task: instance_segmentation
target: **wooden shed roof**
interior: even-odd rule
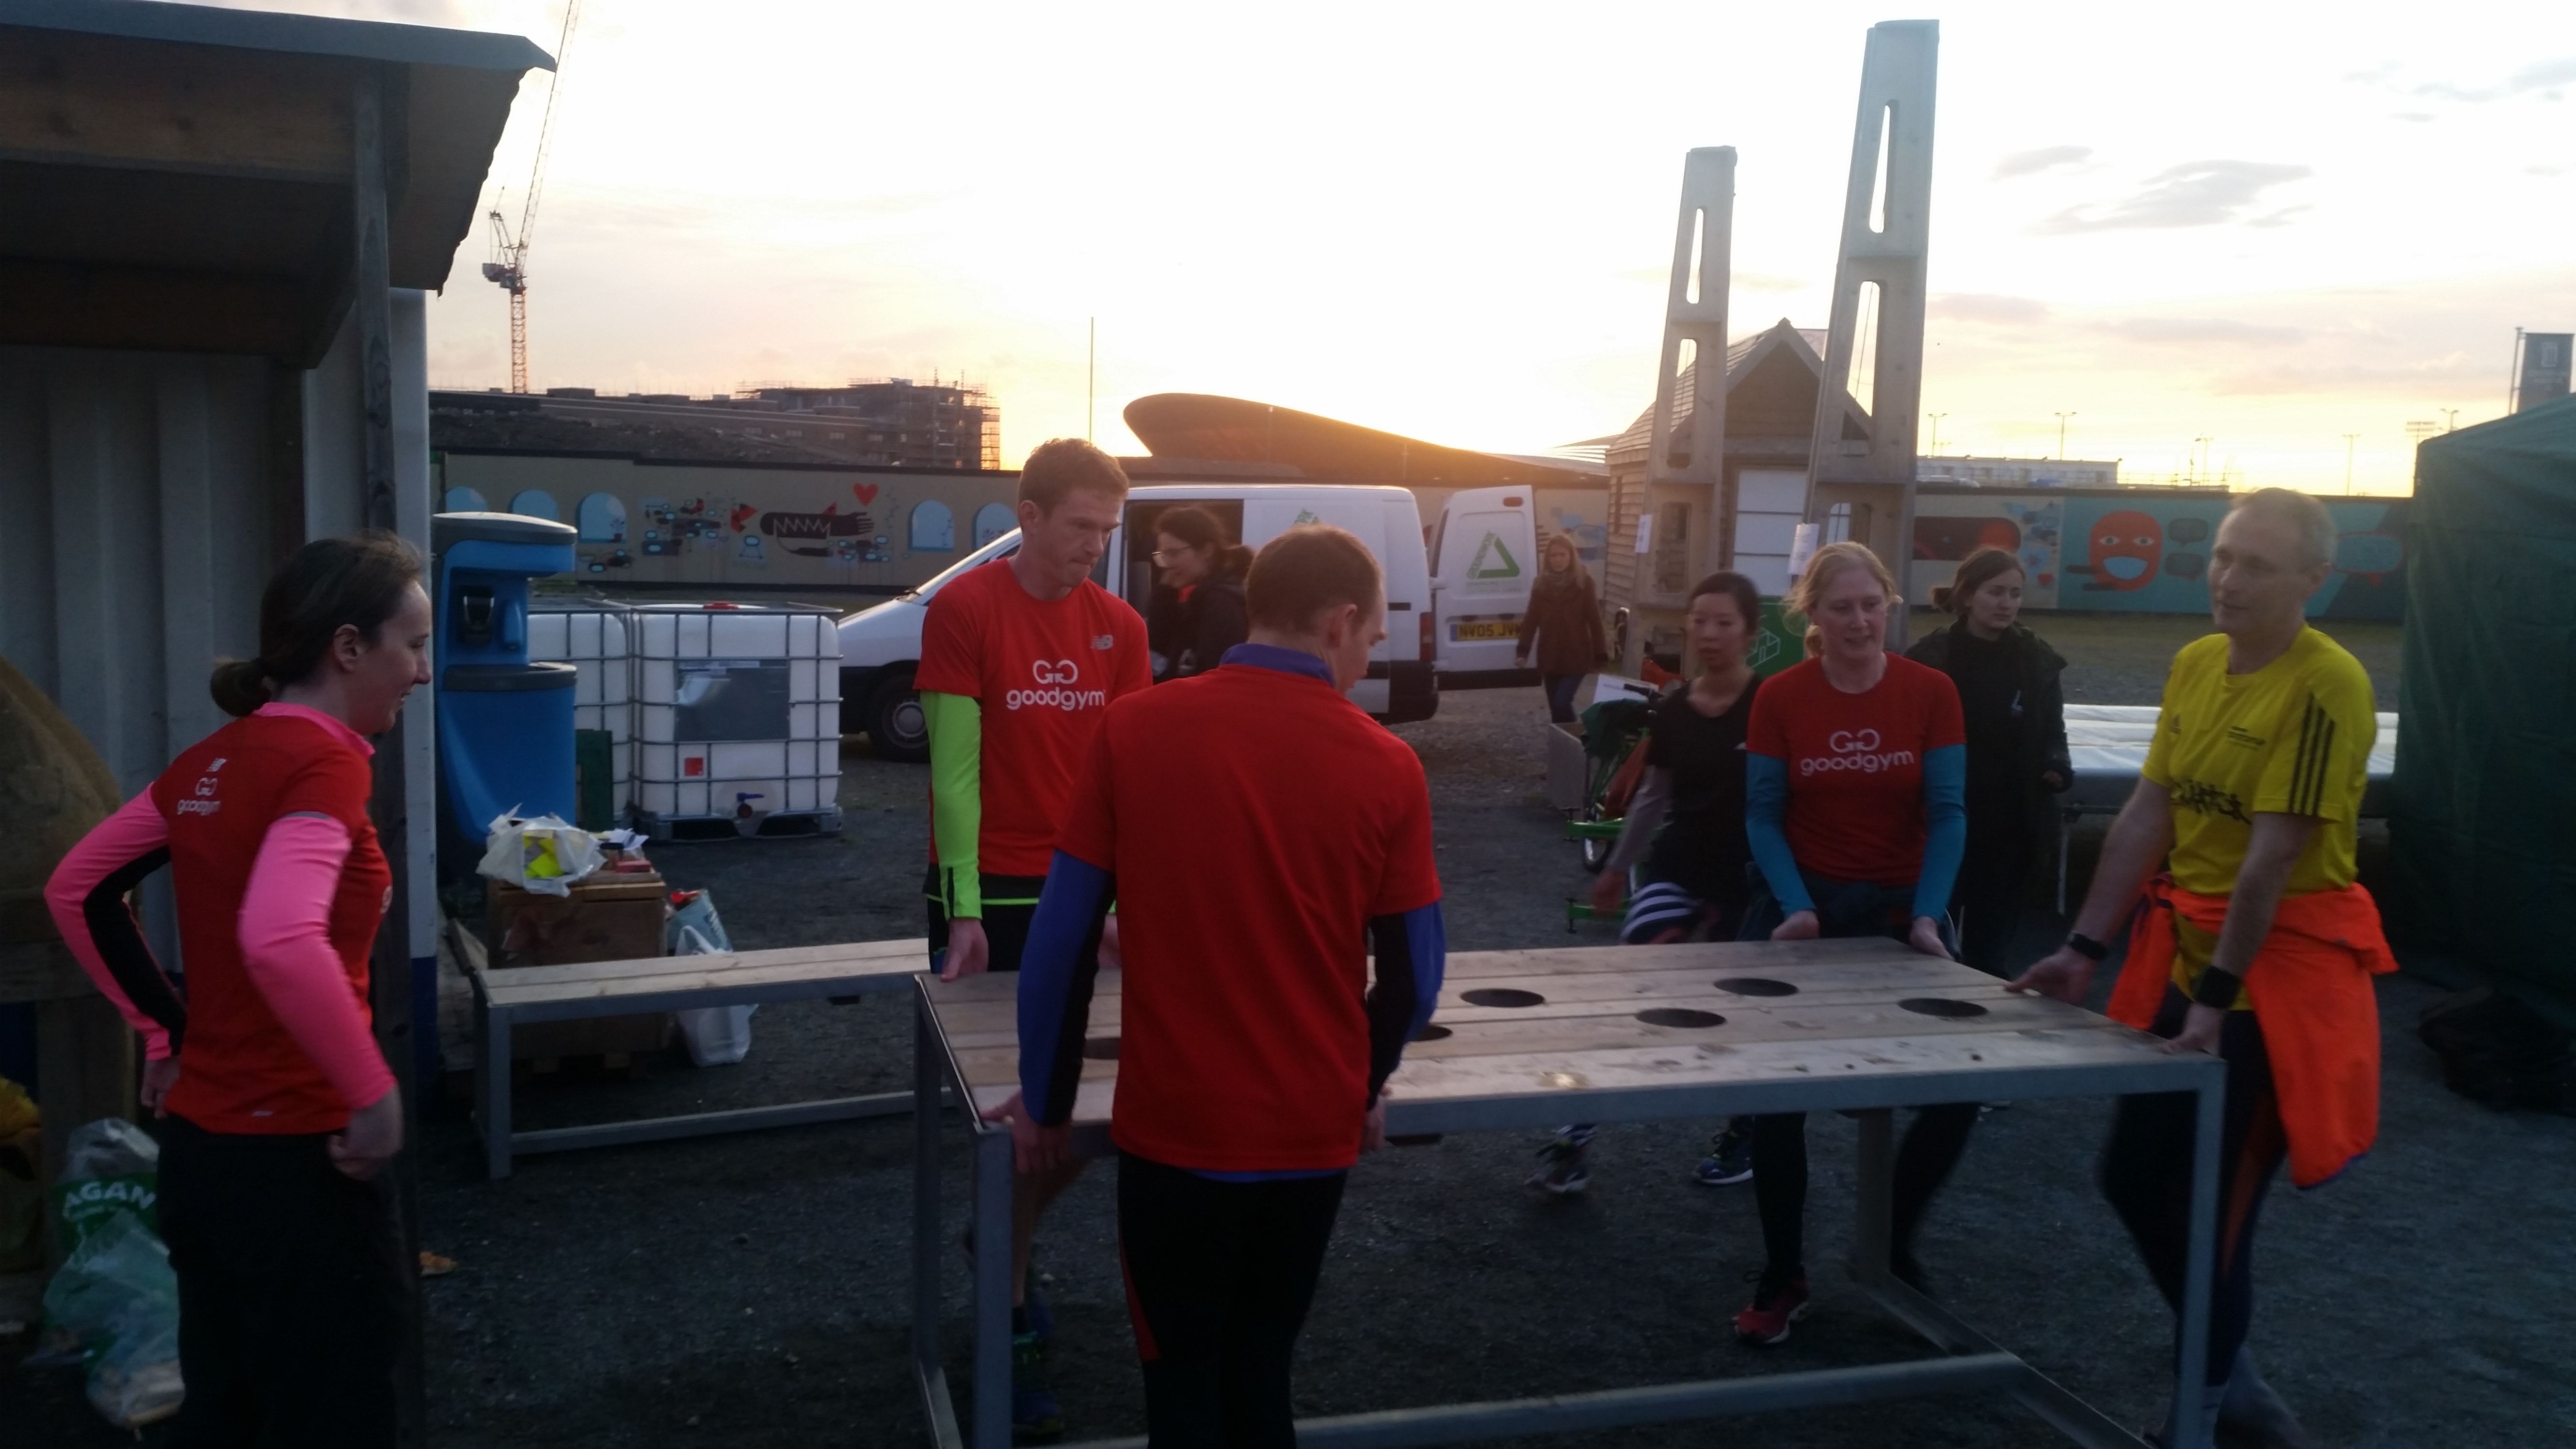
[[[553,67],[543,50],[519,36],[134,0],[0,0],[0,343],[263,354],[310,365],[326,349],[351,297],[355,148],[351,101],[362,79],[376,78],[384,94],[388,281],[397,288],[439,289],[474,219],[481,185],[525,71]]]

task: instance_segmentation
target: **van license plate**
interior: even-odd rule
[[[1516,640],[1519,632],[1518,621],[1483,621],[1479,622],[1453,622],[1452,627],[1452,639],[1458,641]]]

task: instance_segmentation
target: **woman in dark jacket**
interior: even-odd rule
[[[1573,698],[1582,677],[1595,671],[1609,656],[1596,587],[1580,561],[1571,538],[1561,535],[1549,541],[1543,551],[1543,568],[1521,622],[1516,649],[1516,666],[1528,668],[1536,638],[1536,659],[1553,722],[1574,721]]]
[[[1229,542],[1219,521],[1203,508],[1184,506],[1164,510],[1155,520],[1157,547],[1151,558],[1160,567],[1164,593],[1157,601],[1151,644],[1156,683],[1216,669],[1225,652],[1248,638],[1248,620],[1242,581],[1252,557],[1250,549]]]
[[[2051,797],[2069,788],[2072,778],[2060,680],[2066,661],[2018,620],[2026,578],[2012,553],[1983,547],[1963,560],[1949,589],[1935,591],[1935,601],[1957,616],[1952,626],[1928,634],[1907,650],[1907,657],[1949,674],[1958,688],[1966,725],[1968,839],[1953,898],[1965,963],[2007,977],[2006,959],[2018,922],[2030,862],[2050,833],[2054,813]]]

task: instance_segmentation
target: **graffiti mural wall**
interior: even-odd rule
[[[2027,578],[2025,606],[2041,610],[2205,613],[2209,551],[2229,500],[2217,491],[2116,490],[1986,490],[1918,494],[1914,550],[1906,587],[1910,598],[1928,603],[1933,588],[1946,584],[1959,561],[1981,545],[2008,548],[2021,558]],[[2338,527],[2334,573],[2308,606],[2311,618],[2395,621],[2402,616],[2406,499],[2324,499]]]

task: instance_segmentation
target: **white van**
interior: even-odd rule
[[[1519,629],[1541,561],[1537,554],[1532,489],[1521,486],[1462,490],[1448,497],[1428,543],[1428,563],[1434,600],[1433,626],[1440,683],[1449,688],[1536,682],[1515,669],[1514,658]]]
[[[1153,585],[1154,517],[1169,506],[1194,505],[1213,513],[1234,537],[1254,549],[1297,524],[1320,521],[1349,529],[1373,550],[1387,576],[1388,637],[1375,650],[1368,677],[1352,691],[1353,701],[1387,724],[1430,718],[1437,709],[1431,586],[1421,545],[1418,507],[1410,491],[1392,486],[1200,483],[1142,485],[1130,490],[1121,527],[1094,573],[1095,580],[1145,613]],[[927,760],[927,730],[913,687],[927,602],[949,581],[968,569],[1017,552],[1020,534],[1013,529],[915,590],[841,620],[843,730],[867,733],[882,758]]]

